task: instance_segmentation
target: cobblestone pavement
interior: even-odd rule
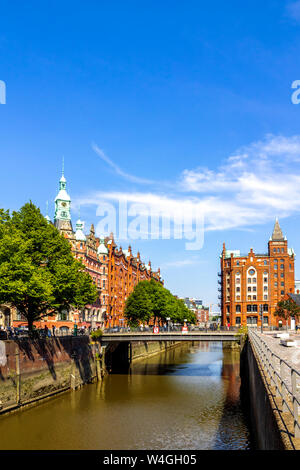
[[[280,338],[276,338],[275,336],[278,331],[266,332],[262,333],[255,331],[258,335],[267,345],[272,352],[285,361],[294,369],[300,374],[300,333],[296,334],[295,332],[288,331],[290,339],[297,341],[297,346],[293,346],[289,347],[280,344]],[[282,369],[283,375],[283,380],[291,391],[291,370],[283,363]],[[274,364],[276,370],[280,375],[280,360],[275,357]],[[297,388],[300,392],[300,376],[297,374]],[[284,330],[280,332],[286,333]]]

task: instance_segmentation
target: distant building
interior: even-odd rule
[[[208,322],[209,320],[209,308],[203,306],[202,300],[193,298],[189,298],[187,297],[182,299],[184,302],[187,308],[195,313],[197,320],[197,324],[200,325]]]
[[[300,294],[300,280],[295,280],[295,288],[294,293],[296,294]]]

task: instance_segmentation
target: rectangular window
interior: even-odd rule
[[[266,286],[264,286],[264,292],[268,291],[268,287]]]
[[[264,279],[265,284],[266,283],[268,282],[268,278],[266,276]]]
[[[251,283],[251,278],[248,278],[248,283]]]
[[[236,317],[236,325],[240,325],[241,323],[241,317]]]
[[[257,312],[257,305],[253,305],[249,304],[251,305],[247,305],[247,312]]]

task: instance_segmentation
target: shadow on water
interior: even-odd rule
[[[211,449],[216,450],[220,448],[230,450],[256,450],[255,442],[253,434],[251,431],[250,421],[248,415],[245,402],[242,397],[241,390],[240,365],[240,352],[235,350],[224,350],[223,357],[221,375],[226,388],[226,392],[222,416],[219,425],[214,445]]]
[[[0,448],[47,449],[186,449],[194,450],[213,449],[253,449],[240,399],[239,353],[223,351],[222,343],[198,342],[193,345],[185,344],[133,363],[129,370],[119,373],[115,370],[101,381],[87,386],[78,391],[63,395],[41,405],[10,416],[0,421]],[[84,351],[78,355],[80,359]]]
[[[216,397],[215,403],[210,401],[207,420],[213,419],[220,414],[219,421],[211,449],[234,450],[251,450],[255,449],[254,439],[250,429],[250,425],[244,403],[241,398],[240,355],[239,351],[223,348],[223,344],[215,342],[198,342],[193,346],[186,344],[155,356],[144,361],[134,363],[128,370],[128,375],[133,377],[140,376],[192,377],[199,379],[199,390],[201,386],[201,380],[217,381],[223,389],[222,399]],[[113,370],[111,374],[124,374],[123,392],[125,396],[130,395],[130,380],[125,378],[126,370]],[[171,386],[168,392],[169,383],[162,383],[160,392],[167,395],[172,393]],[[203,417],[199,408],[199,423],[203,423]],[[154,388],[153,395],[159,399],[159,395]],[[109,398],[114,401],[114,393]]]

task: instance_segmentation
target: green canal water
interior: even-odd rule
[[[239,357],[238,351],[224,351],[221,342],[198,342],[193,344],[186,343],[168,351],[137,362],[131,368],[128,374],[113,373],[99,383],[87,385],[77,391],[65,393],[34,407],[12,414],[0,417],[0,449],[124,449],[223,449],[251,449],[252,447],[247,421],[243,413],[240,397]]]

